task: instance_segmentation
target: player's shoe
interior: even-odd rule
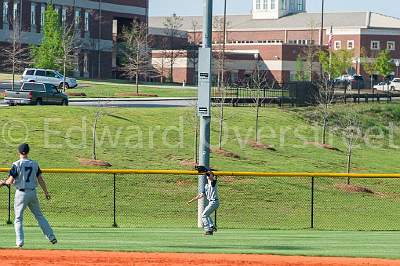
[[[56,238],[52,239],[54,240],[50,240],[50,243],[54,245],[54,244],[58,244],[56,243],[58,242]]]
[[[208,236],[213,235],[213,231],[206,231],[205,230],[204,235]]]
[[[23,245],[24,244],[17,244],[16,247],[18,249],[22,249]]]
[[[213,226],[212,225],[211,229],[213,232],[217,232],[217,227]]]

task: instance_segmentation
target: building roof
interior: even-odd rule
[[[278,19],[253,19],[251,15],[229,15],[227,21],[230,23],[229,30],[236,30],[240,31],[249,30],[255,31],[260,30],[299,29],[310,29],[310,27],[320,28],[321,14],[319,13],[300,13],[282,17]],[[326,13],[324,19],[324,24],[327,29],[331,27],[338,28],[391,28],[400,29],[400,18],[396,18],[373,12],[342,12],[338,13]],[[203,16],[183,16],[183,23],[182,30],[193,31],[193,23],[196,23],[196,30],[201,32]],[[149,21],[150,27],[157,27],[162,28],[165,17],[149,17]]]

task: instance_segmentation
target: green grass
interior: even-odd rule
[[[138,97],[134,96],[124,95],[131,93],[136,93],[136,85],[132,84],[109,81],[102,82],[90,81],[80,81],[80,87],[76,89],[70,89],[69,92],[74,93],[85,93],[87,97],[93,98],[108,97]],[[141,85],[139,88],[139,93],[142,94],[155,95],[159,97],[193,97],[197,96],[197,89],[193,88],[177,87],[170,87],[162,85],[157,86],[153,86],[149,85],[143,86]]]
[[[362,257],[375,258],[400,259],[399,248],[400,250],[400,232],[337,232],[304,230],[298,231],[222,230],[218,231],[215,236],[207,238],[201,235],[201,231],[196,229],[188,229],[184,230],[174,229],[97,229],[54,228],[60,243],[52,247],[43,236],[38,228],[26,228],[26,249],[96,250],[120,251],[157,252],[179,252],[212,253],[270,254],[289,255]],[[15,241],[13,227],[0,227],[0,248],[11,248]]]
[[[244,142],[254,138],[254,110],[250,108],[226,108],[224,149],[240,155],[239,160],[213,153],[211,158],[212,166],[220,170],[243,171],[319,171],[344,172],[346,164],[346,154],[303,144],[307,141],[315,141],[315,134],[320,132],[319,125],[311,125],[304,117],[311,109],[290,110],[274,108],[262,109],[260,122],[263,128],[261,138],[263,143],[273,145],[277,151],[255,149]],[[108,114],[100,120],[98,134],[100,141],[97,152],[99,159],[112,163],[114,168],[153,169],[192,169],[182,165],[182,161],[194,161],[193,133],[195,120],[193,113],[194,108],[154,108],[149,109],[133,108],[106,108]],[[32,145],[32,157],[39,160],[42,168],[81,167],[78,159],[91,157],[92,144],[90,127],[96,108],[70,107],[35,107],[3,108],[0,122],[1,166],[9,167],[16,158],[15,149],[20,142],[27,141]],[[301,229],[310,227],[310,178],[242,178],[220,177],[221,204],[218,223],[222,228],[283,229]],[[352,180],[353,184],[371,189],[375,194],[347,192],[337,186],[344,183],[344,179],[319,179],[315,181],[315,225],[317,229],[334,230],[398,230],[400,195],[398,180]],[[185,176],[125,176],[117,175],[117,223],[122,227],[154,227],[189,228],[195,226],[196,208],[185,204],[196,192],[196,178]],[[50,174],[46,177],[55,198],[49,202],[42,201],[43,208],[55,225],[70,227],[111,227],[113,220],[112,175],[92,175]],[[398,156],[400,150],[389,146],[387,139],[373,138],[374,145],[361,144],[355,149],[353,171],[362,172],[399,172]],[[364,121],[384,127],[387,121],[399,125],[399,104],[343,106],[337,109],[357,108]],[[217,119],[214,115],[212,125],[212,146],[218,145]],[[342,150],[346,150],[340,137],[332,134],[329,143]],[[6,217],[6,204],[0,207],[0,217]],[[0,193],[0,202],[6,202],[6,193]],[[393,141],[397,143],[399,132],[394,130]],[[26,221],[30,225],[36,224],[29,216]]]

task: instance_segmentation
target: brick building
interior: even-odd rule
[[[0,47],[7,45],[9,41],[14,22],[17,18],[22,31],[21,36],[22,43],[25,45],[36,45],[40,44],[42,37],[44,21],[44,12],[48,3],[52,3],[59,15],[60,23],[74,24],[79,33],[82,44],[77,52],[75,68],[74,72],[76,76],[82,77],[99,78],[111,78],[117,67],[117,59],[116,44],[118,39],[118,35],[124,25],[128,25],[134,20],[147,23],[149,0],[0,0]]]
[[[227,61],[225,68],[227,72],[227,76],[230,81],[236,81],[242,79],[254,70],[256,66],[268,72],[269,76],[279,82],[286,82],[294,78],[296,61],[297,57],[308,47],[312,46],[327,45],[331,28],[333,29],[334,41],[334,49],[346,49],[353,50],[354,58],[354,66],[349,72],[361,74],[365,74],[357,59],[360,55],[362,47],[366,51],[367,55],[372,58],[382,49],[386,49],[390,51],[394,59],[400,59],[400,19],[372,12],[327,13],[324,18],[324,27],[321,41],[321,13],[306,13],[306,0],[253,0],[253,10],[251,15],[233,15],[227,17],[228,26],[226,39]],[[197,69],[190,57],[183,56],[187,53],[183,53],[174,66],[174,81],[194,83]],[[187,44],[201,44],[202,17],[183,17],[183,30],[187,32]],[[214,29],[213,36],[215,50],[221,49],[221,31]],[[149,23],[150,27],[162,28],[163,17],[149,17]],[[161,59],[161,51],[154,51],[153,64],[159,64]],[[319,64],[315,63],[315,71],[319,70]]]

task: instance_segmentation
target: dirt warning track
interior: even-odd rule
[[[166,266],[189,265],[236,266],[257,265],[266,265],[287,266],[289,265],[302,266],[330,265],[335,266],[343,265],[350,266],[356,266],[365,265],[371,266],[375,265],[384,266],[400,266],[400,261],[379,259],[343,258],[286,256],[256,255],[220,254],[200,254],[178,253],[144,253],[81,251],[55,251],[33,250],[0,250],[0,265],[27,265],[31,266],[42,265],[56,265],[60,266],[81,265],[92,265],[96,266],[105,265],[109,266],[136,265],[168,265]]]

